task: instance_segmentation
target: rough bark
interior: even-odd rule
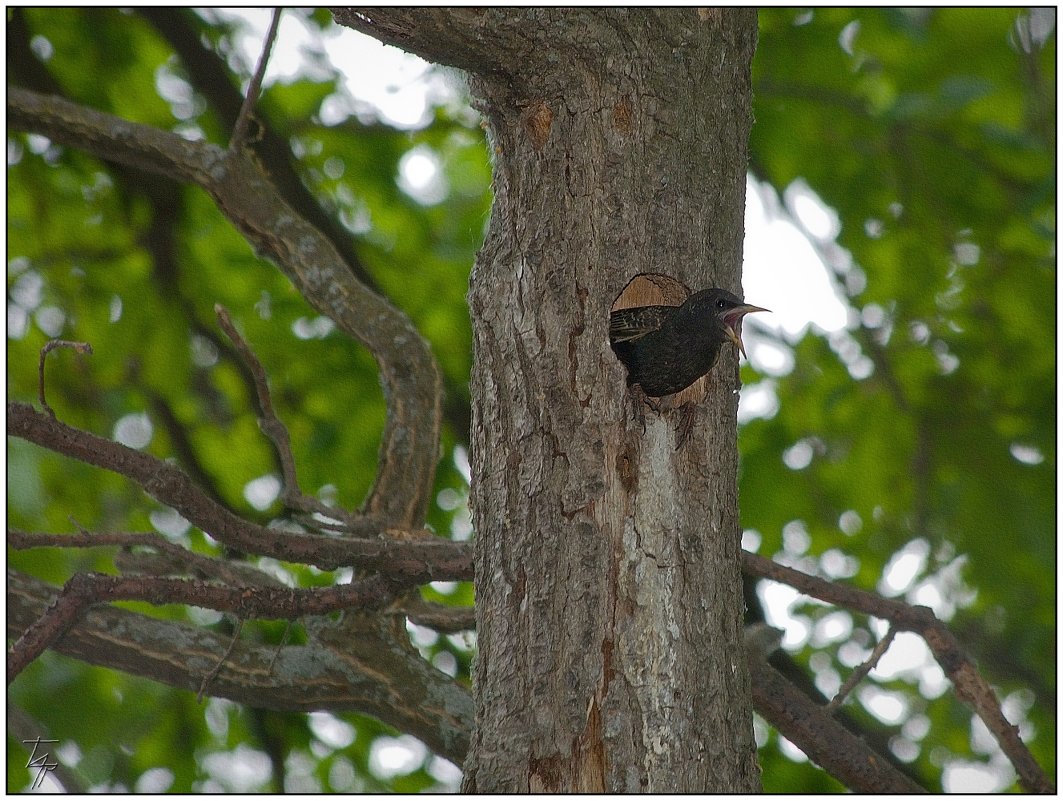
[[[646,412],[643,428],[607,339],[609,305],[634,274],[664,272],[695,288],[719,286],[738,291],[750,107],[750,66],[757,24],[753,11],[496,9],[429,10],[376,9],[336,13],[340,21],[417,53],[470,70],[472,91],[487,119],[495,161],[495,201],[489,233],[471,279],[470,302],[474,333],[473,513],[477,534],[477,614],[479,653],[475,668],[476,722],[464,788],[479,791],[752,791],[759,788],[751,726],[749,676],[743,659],[736,487],[736,359],[731,351],[720,360],[686,442],[677,450],[677,412]]]
[[[354,711],[373,716],[421,739],[439,754],[459,763],[466,754],[473,715],[472,700],[465,687],[429,665],[405,638],[387,630],[391,620],[354,616],[350,628],[360,635],[353,639],[337,628],[305,617],[302,624],[310,629],[305,644],[280,648],[240,639],[207,688],[209,696],[226,698],[255,708],[291,711]],[[193,692],[202,691],[205,677],[215,669],[230,643],[228,637],[193,625],[161,620],[111,606],[99,606],[55,644],[55,651],[84,661],[152,679]],[[7,573],[7,637],[17,639],[56,600],[56,588],[11,569]]]

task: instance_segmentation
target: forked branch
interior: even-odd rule
[[[22,403],[8,403],[8,433],[84,462],[113,471],[134,481],[156,500],[176,510],[187,520],[222,543],[242,551],[315,566],[327,570],[350,566],[379,571],[398,584],[410,586],[434,580],[471,580],[473,573],[471,550],[465,543],[448,541],[431,535],[409,540],[394,540],[386,527],[366,528],[364,538],[346,538],[281,531],[257,525],[238,516],[207,495],[179,468],[151,455],[67,425]]]
[[[188,141],[174,134],[109,115],[54,97],[11,87],[8,93],[8,126],[13,130],[31,131],[102,158],[192,183],[204,189],[259,255],[273,260],[317,310],[331,318],[339,328],[364,343],[378,362],[388,410],[375,483],[362,511],[370,520],[397,527],[420,526],[428,508],[438,455],[442,391],[440,373],[430,348],[407,317],[355,279],[329,239],[294,212],[246,151],[233,152],[209,143]]]
[[[1054,786],[1020,738],[1017,729],[1004,717],[999,700],[989,683],[981,676],[956,638],[928,607],[913,606],[846,585],[835,583],[786,567],[764,557],[743,551],[743,568],[748,574],[781,582],[815,598],[886,620],[896,629],[915,632],[922,636],[939,664],[953,683],[958,697],[973,710],[988,728],[1016,770],[1023,786],[1031,792],[1055,793]]]

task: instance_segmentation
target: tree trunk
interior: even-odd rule
[[[607,338],[609,306],[632,277],[643,272],[665,273],[696,289],[715,285],[739,291],[756,12],[748,10],[375,9],[336,13],[339,20],[429,58],[465,68],[488,125],[493,154],[495,199],[490,229],[474,270],[469,294],[474,335],[472,452],[479,654],[475,665],[476,729],[466,764],[465,789],[472,791],[734,792],[759,790],[748,673],[741,642],[742,601],[736,479],[737,358],[726,348],[693,417],[691,432],[677,449],[678,411],[655,412],[634,402]]]

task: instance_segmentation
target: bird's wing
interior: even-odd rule
[[[669,315],[675,312],[678,307],[670,306],[654,305],[621,309],[610,313],[609,339],[613,343],[634,341],[660,328]]]

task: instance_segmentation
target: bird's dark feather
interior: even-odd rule
[[[669,315],[676,311],[676,306],[654,305],[650,306],[627,308],[612,312],[610,316],[609,336],[612,343],[623,342],[636,340],[660,328]]]
[[[742,300],[719,287],[694,293],[680,306],[655,305],[622,309],[611,313],[609,330],[611,346],[619,359],[628,369],[628,384],[638,384],[648,397],[656,398],[678,392],[689,386],[712,369],[729,330],[723,316],[729,310],[742,306]]]

